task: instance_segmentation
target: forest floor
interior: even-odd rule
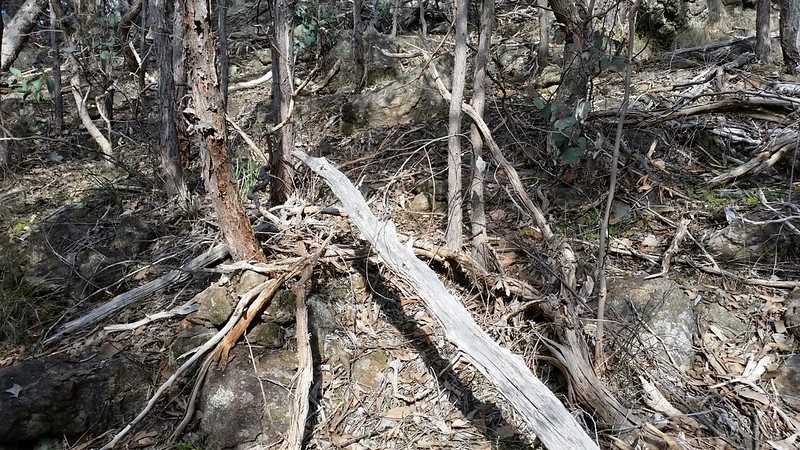
[[[793,226],[799,184],[792,179],[797,149],[758,174],[742,176],[733,183],[710,185],[709,181],[755,156],[781,130],[797,123],[797,113],[786,114],[780,123],[772,110],[713,111],[683,120],[671,114],[735,94],[761,89],[780,76],[778,66],[723,70],[711,82],[705,79],[712,64],[678,70],[655,58],[637,64],[632,84],[633,118],[625,130],[616,200],[612,207],[608,275],[615,279],[638,280],[658,273],[683,221],[694,238],[676,243],[666,275],[686,296],[688,308],[713,305],[719,315],[744,325],[731,330],[698,315],[691,366],[678,374],[653,354],[607,335],[607,364],[598,370],[613,395],[627,407],[644,412],[648,424],[656,424],[671,448],[792,448],[800,430],[800,412],[791,398],[773,385],[780,367],[798,348],[784,315],[790,307],[790,282],[800,279],[800,250]],[[84,330],[48,348],[40,342],[58,324],[81,315],[92,305],[177,266],[221,240],[208,200],[201,197],[194,210],[182,211],[157,188],[155,119],[123,109],[117,126],[124,136],[116,150],[125,167],[109,167],[95,156],[92,144],[76,120],[64,138],[22,141],[0,183],[0,278],[0,367],[37,355],[85,351],[87,346],[101,347],[96,330]],[[314,363],[320,376],[313,429],[309,430],[308,448],[533,448],[537,446],[503,398],[445,340],[443,331],[414,294],[384,279],[385,286],[373,285],[369,271],[384,272],[371,262],[342,260],[317,268],[316,286],[366,273],[350,302],[336,306],[338,329],[330,341],[348,349]],[[593,274],[609,174],[610,146],[616,121],[601,112],[616,110],[622,95],[622,73],[605,73],[594,81],[595,100],[587,129],[598,149],[571,166],[562,163],[544,148],[547,126],[533,100],[543,93],[525,73],[508,73],[497,67],[485,118],[495,138],[556,231],[577,252],[579,280]],[[347,135],[338,128],[342,91],[297,98],[304,115],[296,118],[298,148],[328,159],[360,188],[375,213],[435,251],[445,240],[446,117],[434,122],[370,129]],[[475,284],[460,266],[433,257],[428,260],[491,337],[518,354],[604,444],[621,432],[594,425],[592,407],[582,402],[563,367],[554,362],[542,340],[554,337],[553,327],[535,305],[559,297],[558,279],[548,271],[550,255],[534,222],[513,202],[505,175],[491,169],[487,178],[488,233],[495,263],[493,270],[534,289],[533,299]],[[59,257],[40,254],[39,226],[78,203],[100,212],[87,235],[120,225],[122,217],[133,216],[155,233],[149,246],[126,263],[124,281],[87,300],[66,292],[43,292],[22,281],[40,261]],[[263,239],[271,261],[295,255],[291,242],[331,242],[354,248],[361,246],[359,236],[341,216],[309,215],[290,219],[294,229]],[[266,149],[264,115],[270,98],[269,83],[230,94],[230,118]],[[190,299],[220,275],[211,271],[129,308],[103,323],[125,323]],[[137,350],[154,368],[177,331],[176,319],[116,335],[116,345]],[[295,207],[336,205],[336,201],[319,179],[299,166],[294,201],[272,212],[280,216]],[[746,233],[764,239],[738,243],[730,255],[715,254],[708,241],[730,227],[736,218],[789,225]],[[258,165],[238,135],[230,129],[237,174],[249,212],[258,211],[244,194],[258,181]],[[33,134],[47,134],[49,108],[29,101],[17,111]],[[239,69],[231,84],[262,75],[266,66],[245,55],[231,60]],[[591,300],[577,313],[584,327],[580,333],[593,348],[596,304]],[[743,129],[750,140],[733,141],[714,132],[725,127]],[[650,399],[646,379],[657,384],[671,409]],[[661,112],[670,118],[649,125],[645,111]],[[163,433],[165,427],[153,420],[143,425]],[[168,373],[153,372],[153,380],[160,383]],[[309,68],[300,66],[299,77],[311,76]],[[190,188],[202,193],[198,176]],[[170,406],[159,410],[174,420]]]

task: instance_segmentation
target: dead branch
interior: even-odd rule
[[[800,138],[800,133],[796,132],[785,133],[773,141],[762,146],[762,150],[757,153],[756,156],[745,163],[729,171],[712,178],[707,184],[711,187],[716,187],[730,182],[747,174],[757,174],[768,168],[772,167],[777,162],[788,152],[795,149],[798,138]]]
[[[398,276],[417,291],[428,309],[441,325],[447,337],[487,379],[491,381],[537,435],[548,449],[598,449],[597,444],[590,438],[564,406],[546,386],[532,374],[523,359],[498,344],[480,329],[462,303],[448,291],[430,268],[414,256],[410,247],[400,243],[394,223],[380,221],[374,216],[360,193],[345,176],[323,158],[314,158],[295,150],[292,155],[299,159],[324,179],[348,212],[350,217],[365,239],[370,242],[383,262]]]
[[[71,79],[70,83],[72,88],[72,92],[76,103],[77,111],[82,123],[91,136],[100,147],[102,153],[106,159],[107,163],[112,163],[113,152],[111,144],[103,135],[93,122],[89,115],[86,104],[86,100],[89,94],[89,91],[82,95],[80,77],[77,72]]]
[[[87,314],[60,326],[54,334],[43,341],[43,345],[48,345],[66,335],[100,320],[119,310],[124,308],[149,295],[164,289],[172,284],[184,281],[191,276],[192,272],[215,263],[227,257],[229,253],[227,245],[220,244],[198,256],[179,269],[173,270],[162,276],[130,291],[116,296],[107,302],[95,308]]]

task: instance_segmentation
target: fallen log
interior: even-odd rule
[[[391,221],[380,221],[374,216],[360,193],[344,175],[324,158],[315,158],[296,150],[292,154],[325,180],[365,239],[373,246],[380,258],[393,272],[416,290],[428,310],[442,326],[447,340],[457,347],[472,364],[493,384],[548,449],[599,449],[597,445],[558,399],[530,370],[523,359],[500,345],[492,339],[479,327],[463,304],[445,288],[432,269],[415,257],[411,245],[400,244],[395,226]]]

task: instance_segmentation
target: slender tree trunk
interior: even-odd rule
[[[0,169],[4,169],[7,164],[9,151],[10,140],[2,140],[0,143]],[[0,14],[0,55],[2,55],[5,47],[3,43],[4,24],[2,14]],[[3,113],[0,112],[0,137],[10,137],[6,135]],[[7,3],[6,0],[0,0],[0,11],[5,11],[7,7]],[[0,175],[4,175],[1,171]],[[0,176],[0,180],[4,177]],[[0,72],[4,72],[4,70],[0,71]]]
[[[399,13],[400,8],[402,3],[401,0],[394,0],[394,3],[392,15],[392,24],[390,36],[393,38],[395,38],[397,34],[397,28],[398,26],[397,21]]]
[[[708,24],[713,24],[717,23],[721,19],[723,6],[722,0],[707,0],[708,11],[708,15],[707,20]]]
[[[122,52],[129,72],[134,73],[139,65],[130,46],[130,32],[134,18],[141,12],[143,4],[143,0],[135,0],[128,10],[121,19],[118,27],[120,35],[120,43]]]
[[[145,85],[145,79],[147,64],[146,51],[149,22],[148,5],[147,7],[148,0],[142,0],[143,3],[141,15],[142,31],[139,44],[139,52],[141,59],[138,69],[137,78],[139,91],[143,93]]]
[[[565,36],[564,57],[564,65],[561,83],[556,96],[556,104],[555,113],[551,119],[552,124],[562,119],[576,115],[576,110],[588,102],[590,76],[596,66],[598,57],[598,51],[592,48],[594,39],[593,21],[586,5],[583,0],[549,0],[551,8]],[[577,123],[560,130],[553,130],[548,135],[548,148],[552,154],[557,154],[561,150],[555,142],[557,136],[570,144],[581,134],[581,125]],[[564,134],[558,136],[554,133]]]
[[[219,52],[219,57],[220,89],[222,96],[223,112],[227,113],[229,75],[228,45],[226,28],[227,12],[227,0],[218,0],[217,5]]]
[[[222,113],[222,98],[219,88],[214,40],[211,23],[210,0],[187,0],[185,16],[192,88],[192,104],[194,111],[194,125],[199,133],[205,140],[201,150],[205,187],[212,200],[219,224],[234,260],[266,260],[242,205],[228,155],[225,117]]]
[[[353,19],[353,50],[355,65],[355,84],[354,93],[359,94],[363,89],[366,83],[366,67],[364,51],[364,40],[363,42],[364,27],[362,19],[363,4],[363,0],[354,0]]]
[[[781,0],[780,19],[780,39],[784,63],[784,68],[787,73],[794,74],[800,73],[800,0]]]
[[[547,7],[547,0],[537,0],[537,4],[539,17],[539,39],[537,59],[538,67],[537,73],[540,73],[549,63],[550,33],[550,24],[551,22],[550,13]]]
[[[294,2],[290,0],[273,0],[273,34],[272,62],[273,70],[273,100],[276,111],[276,122],[284,124],[276,134],[277,141],[273,148],[270,165],[272,177],[271,181],[270,198],[272,205],[279,205],[286,202],[293,188],[293,171],[289,163],[291,153],[294,149],[294,133],[293,126],[290,116],[293,105],[293,43],[292,38],[293,28]]]
[[[462,193],[461,146],[460,140],[461,128],[461,114],[466,71],[468,0],[454,0],[455,32],[455,51],[452,82],[452,97],[449,109],[449,123],[448,130],[449,134],[448,157],[448,224],[446,234],[446,242],[449,249],[460,252],[463,241],[463,230],[462,209],[463,197]]]
[[[62,16],[58,0],[50,0],[50,10],[49,14],[50,22],[50,36],[52,71],[52,75],[54,86],[52,94],[53,98],[54,131],[57,136],[61,136],[63,129],[63,109],[62,84],[60,68],[61,64],[60,49],[60,32],[61,28],[60,21]]]
[[[151,22],[154,30],[154,46],[159,73],[158,96],[158,105],[160,134],[159,149],[163,179],[166,192],[171,197],[177,197],[179,204],[184,205],[188,197],[188,193],[180,160],[176,124],[178,118],[176,110],[175,93],[175,82],[173,72],[173,49],[171,39],[171,33],[173,26],[174,5],[173,0],[149,0]]]
[[[174,7],[175,15],[173,19],[172,51],[173,71],[173,75],[175,90],[175,105],[174,107],[176,112],[184,110],[188,83],[187,84],[186,49],[186,24],[184,20],[184,4],[185,0],[174,0]],[[179,157],[183,171],[186,172],[190,166],[190,140],[188,134],[186,121],[182,119],[182,114],[178,114],[175,118]]]
[[[756,25],[756,46],[755,50],[760,62],[765,64],[768,63],[771,48],[770,43],[770,18],[771,0],[757,0]]]
[[[473,250],[473,259],[482,267],[486,267],[488,260],[488,248],[484,196],[486,163],[483,159],[483,141],[477,127],[473,124],[470,131],[470,138],[472,146],[472,176],[470,192],[471,200],[471,226]],[[494,20],[494,0],[483,0],[482,4],[480,24],[481,28],[475,66],[471,104],[476,111],[482,118],[485,104],[486,72]],[[540,10],[540,14],[546,11]]]

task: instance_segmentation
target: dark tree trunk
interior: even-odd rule
[[[5,29],[2,38],[2,42],[0,45],[0,71],[6,72],[16,59],[25,44],[30,33],[36,23],[38,16],[48,4],[48,0],[26,0],[18,10]]]
[[[755,45],[756,54],[760,62],[765,64],[768,63],[771,48],[770,47],[770,14],[771,0],[758,0],[757,3],[756,28],[756,47]]]
[[[366,84],[366,65],[365,61],[363,36],[364,32],[364,25],[362,20],[363,0],[354,0],[353,19],[353,31],[354,35],[353,46],[354,59],[356,72],[355,77],[355,84],[354,93],[359,94]]]
[[[272,55],[273,77],[273,104],[276,112],[275,119],[276,123],[284,125],[276,132],[276,143],[273,148],[270,164],[272,179],[271,178],[270,200],[273,205],[279,205],[286,202],[293,188],[293,171],[289,164],[291,153],[294,148],[294,133],[293,126],[290,116],[293,105],[292,99],[293,93],[293,43],[292,38],[293,28],[294,2],[290,0],[273,0],[273,44]]]
[[[211,197],[220,227],[234,260],[266,260],[241,203],[237,186],[228,155],[225,117],[222,113],[222,100],[219,88],[214,40],[211,23],[210,0],[186,0],[185,20],[187,25],[187,41],[190,66],[190,78],[192,85],[192,104],[194,111],[194,125],[204,141],[201,151],[203,174],[206,190]]]
[[[470,131],[470,138],[472,146],[472,176],[470,192],[471,202],[471,226],[473,250],[473,259],[482,267],[486,267],[488,260],[488,245],[487,238],[484,193],[486,163],[483,159],[483,141],[477,127],[473,124]],[[485,104],[486,70],[489,54],[494,18],[494,0],[483,0],[482,4],[480,24],[481,28],[476,59],[471,104],[478,114],[482,117]],[[546,11],[539,9],[540,15]]]
[[[184,205],[188,196],[182,168],[180,161],[176,124],[178,119],[175,100],[175,83],[173,73],[173,60],[171,36],[171,31],[173,27],[172,20],[175,13],[173,0],[149,0],[151,23],[154,30],[154,45],[159,74],[158,91],[158,111],[160,134],[159,151],[166,193],[171,197],[177,197],[179,204]]]
[[[462,209],[463,197],[462,193],[461,164],[462,159],[460,138],[461,132],[461,116],[466,70],[468,0],[454,0],[455,32],[455,50],[452,80],[452,97],[449,109],[449,121],[448,132],[449,136],[448,155],[448,224],[446,232],[446,241],[448,249],[460,252],[463,241],[463,230]]]
[[[122,47],[122,51],[128,71],[132,73],[135,73],[139,65],[130,46],[130,32],[134,18],[142,11],[143,4],[143,0],[135,0],[129,9],[121,19],[118,27],[120,35],[120,44]]]
[[[800,73],[800,0],[781,0],[780,19],[780,39],[784,63],[784,68],[787,73],[794,74]]]
[[[61,28],[60,24],[61,14],[59,2],[55,0],[50,0],[50,10],[49,14],[50,20],[50,38],[52,70],[52,77],[54,85],[52,94],[53,98],[53,107],[54,129],[57,136],[61,136],[63,129],[63,110],[62,83],[60,69],[61,64],[60,49],[60,41],[59,36]]]
[[[139,44],[139,52],[141,59],[138,69],[137,75],[139,91],[142,92],[145,86],[145,79],[147,63],[146,53],[148,29],[149,17],[147,4],[147,0],[142,0],[143,4],[141,14],[142,31]]]

